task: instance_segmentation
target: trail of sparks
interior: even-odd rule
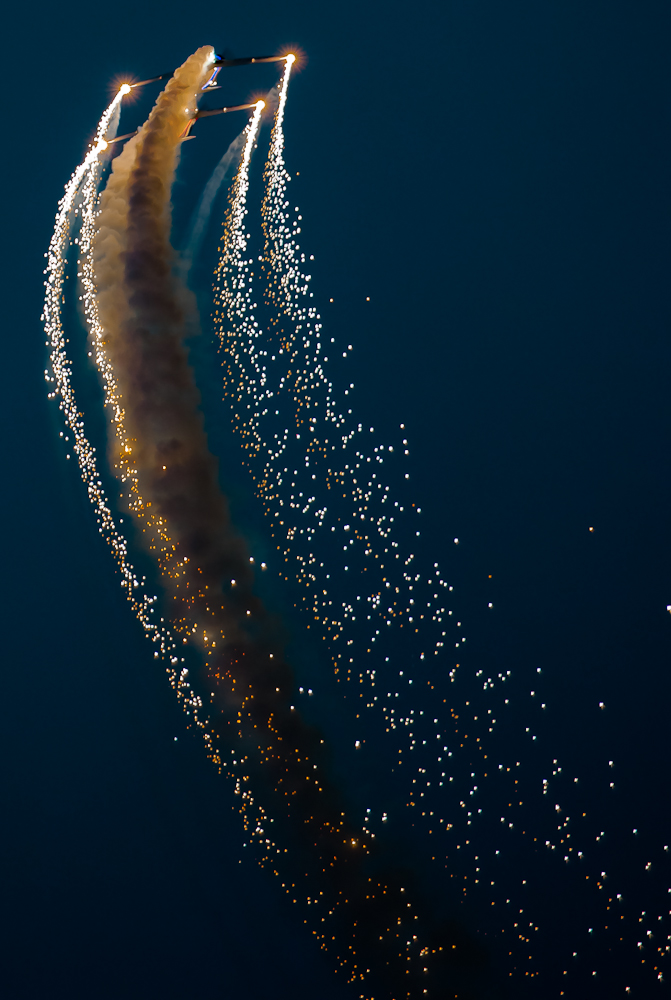
[[[106,407],[111,411],[117,437],[123,450],[130,448],[123,421],[124,413],[113,371],[102,346],[103,332],[99,321],[91,251],[97,216],[97,193],[102,170],[99,155],[106,149],[105,136],[123,95],[120,91],[105,112],[97,128],[95,143],[69,180],[61,200],[49,249],[44,309],[42,318],[50,349],[51,372],[44,371],[49,388],[48,397],[53,400],[58,398],[66,429],[65,439],[69,449],[69,433],[75,438],[72,446],[89,499],[95,511],[99,530],[118,568],[127,598],[147,637],[155,645],[154,658],[164,661],[169,681],[186,715],[201,733],[208,756],[234,782],[236,795],[242,795],[245,830],[259,830],[267,817],[262,807],[255,807],[253,795],[241,784],[247,780],[239,754],[231,754],[231,759],[223,763],[209,719],[202,711],[203,702],[188,678],[177,635],[159,614],[158,597],[147,590],[146,579],[137,573],[128,554],[128,541],[114,516],[100,476],[95,448],[86,435],[84,417],[78,406],[71,378],[72,363],[69,357],[63,327],[62,310],[68,249],[71,245],[73,223],[78,215],[80,223],[78,269],[86,318],[96,362],[102,377]],[[143,504],[135,473],[129,465],[127,483],[139,509]],[[167,546],[169,539],[164,525],[160,525]]]
[[[279,383],[268,379],[266,364],[269,353],[260,346],[267,346],[267,334],[257,322],[253,297],[254,260],[248,253],[249,233],[246,228],[249,160],[255,137],[250,134],[244,156],[232,190],[219,261],[215,273],[215,323],[221,346],[227,357],[225,388],[233,407],[234,427],[247,441],[244,446],[264,463],[259,493],[265,504],[274,491],[268,485],[274,461],[285,456],[286,445],[261,450],[263,434],[259,418],[268,414],[268,406],[278,406],[292,372],[280,376]],[[297,251],[285,212],[286,185],[290,179],[285,169],[283,156],[284,142],[283,125],[291,68],[288,62],[283,77],[265,172],[266,190],[263,209],[266,234],[266,252],[260,260],[276,281],[268,284],[267,298],[274,311],[274,323],[279,324],[284,313],[295,326],[292,334],[275,331],[281,371],[286,373],[286,365],[296,361],[300,348],[295,346],[301,338],[304,356],[295,364],[298,371],[310,355],[310,335],[319,339],[321,324],[315,310],[297,304],[297,298],[308,294],[309,277],[305,277],[296,258]],[[344,955],[329,933],[313,930],[323,949],[336,949],[338,965],[346,970],[349,983],[362,982],[367,976],[360,969],[355,942]],[[407,931],[398,926],[393,934],[401,945],[400,958],[422,964],[427,961],[428,949],[423,951],[414,935],[406,944]],[[327,399],[325,410],[341,426],[345,420],[336,411],[331,384],[326,381],[317,346],[314,361],[317,367],[318,384],[309,388],[326,390]],[[364,821],[355,844],[364,849],[376,839]],[[307,387],[298,376],[298,387],[288,401],[292,410],[298,394]],[[308,906],[319,901],[311,890],[305,895]],[[290,527],[286,533],[288,545],[298,532]],[[306,559],[309,567],[317,561],[311,551]],[[320,443],[312,441],[315,453],[319,455]],[[316,513],[323,520],[327,512],[324,508]],[[346,900],[334,903],[329,915]],[[287,888],[288,893],[296,893],[295,883]],[[307,513],[314,498],[310,498],[303,513]],[[306,533],[309,538],[316,530],[308,527]],[[374,899],[374,889],[371,884],[369,898]],[[390,891],[378,886],[380,894]],[[298,416],[297,427],[303,422]]]
[[[208,49],[204,46],[177,71],[142,129],[117,160],[101,202],[95,262],[101,316],[93,315],[93,331],[116,431],[114,470],[131,488],[131,510],[140,520],[172,599],[178,600],[179,551],[186,537],[195,554],[189,582],[198,593],[168,613],[174,628],[188,644],[196,618],[211,620],[216,636],[204,635],[206,679],[220,693],[217,731],[225,736],[232,722],[226,718],[232,706],[238,708],[238,735],[252,757],[250,768],[264,764],[266,779],[258,781],[300,841],[309,839],[308,906],[317,902],[312,887],[316,880],[323,887],[318,893],[324,911],[318,936],[323,946],[336,951],[338,964],[353,983],[365,980],[371,973],[362,962],[388,981],[400,971],[404,980],[403,995],[414,996],[426,970],[428,951],[417,944],[420,928],[416,889],[406,877],[402,886],[369,877],[363,865],[374,836],[353,827],[341,809],[341,794],[319,774],[320,741],[289,703],[289,669],[267,650],[264,634],[244,633],[245,619],[234,621],[237,589],[224,594],[218,578],[226,565],[241,569],[238,547],[223,554],[233,532],[212,471],[213,466],[197,411],[197,397],[183,344],[184,318],[178,303],[179,290],[170,275],[170,251],[166,215],[185,96],[196,84]],[[248,187],[248,169],[262,110],[257,106],[234,187],[224,259],[233,262],[244,253],[244,241],[234,237],[241,232]],[[262,847],[265,861],[277,861],[280,851],[266,833],[263,815],[249,835]],[[166,510],[167,525],[145,513],[148,506]],[[254,804],[249,788],[244,790],[243,814]],[[376,931],[366,944],[357,924]],[[280,106],[284,107],[290,64],[288,59]],[[209,585],[197,578],[202,566],[209,567]],[[445,958],[442,943],[431,951],[437,961]],[[180,473],[173,479],[163,463],[162,457]],[[200,491],[206,492],[207,504],[200,507]],[[167,450],[174,449],[177,457],[172,463]],[[115,369],[105,377],[105,366]]]
[[[279,577],[300,585],[296,606],[329,652],[337,683],[344,685],[359,755],[370,737],[394,741],[395,776],[385,787],[393,808],[380,795],[366,811],[362,829],[370,837],[404,805],[413,824],[437,840],[434,860],[461,882],[460,894],[478,897],[492,918],[483,926],[511,941],[510,963],[515,975],[535,980],[539,970],[529,947],[531,937],[519,932],[523,912],[534,939],[539,940],[539,915],[529,922],[538,903],[529,900],[527,887],[543,877],[539,874],[512,884],[503,861],[519,838],[536,864],[540,845],[562,864],[557,876],[563,883],[567,866],[596,890],[607,910],[620,899],[599,849],[595,852],[591,802],[581,801],[577,776],[567,788],[556,752],[537,744],[545,710],[541,677],[535,676],[530,690],[503,665],[464,676],[468,635],[451,586],[437,563],[425,565],[421,554],[419,509],[396,487],[392,493],[382,476],[390,466],[397,483],[409,479],[401,463],[410,452],[406,436],[389,446],[355,420],[348,406],[355,384],[339,390],[327,367],[335,341],[324,338],[321,316],[312,303],[306,253],[300,249],[301,217],[297,204],[292,212],[287,189],[292,179],[285,166],[283,125],[289,76],[285,74],[266,167],[262,222],[265,241],[262,255],[254,258],[245,210],[229,216],[226,247],[238,249],[235,258],[222,253],[214,281],[215,328],[224,358],[224,395],[242,444],[243,462],[250,471],[284,565]],[[524,732],[510,739],[511,705],[527,704]],[[323,679],[300,694],[333,696]],[[529,749],[524,767],[516,758],[518,741]],[[486,843],[496,829],[502,837],[495,852]],[[614,783],[606,773],[598,781],[612,791]],[[554,800],[548,801],[550,787],[561,781]],[[342,358],[351,358],[352,345],[342,346]],[[259,278],[266,310],[257,302]],[[589,874],[580,870],[589,858]],[[343,392],[345,410],[336,399]]]
[[[543,711],[540,691],[512,690],[511,670],[476,671],[477,691],[471,683],[458,699],[453,685],[464,658],[465,628],[453,612],[453,590],[436,563],[422,571],[416,553],[420,510],[383,482],[383,470],[409,454],[407,438],[391,446],[379,442],[337,404],[335,383],[329,380],[321,318],[311,302],[305,254],[298,243],[301,216],[289,209],[283,128],[291,63],[286,64],[265,176],[266,189],[262,218],[266,246],[256,262],[265,281],[264,302],[272,314],[264,330],[254,297],[255,264],[246,223],[251,155],[258,136],[260,109],[249,122],[243,158],[236,176],[215,285],[216,327],[226,362],[225,389],[246,457],[285,564],[283,580],[292,575],[304,591],[298,605],[329,650],[336,682],[350,698],[358,753],[378,722],[395,745],[397,766],[404,762],[405,803],[410,815],[436,838],[448,835],[451,878],[466,870],[463,891],[494,905],[507,895],[500,933],[512,939],[510,956],[517,975],[536,980],[530,945],[539,928],[522,888],[507,883],[500,853],[486,858],[482,840],[500,821],[502,836],[532,839],[565,865],[586,860],[588,829],[573,789],[564,788],[563,766],[546,752],[547,778],[522,781],[521,761],[495,762],[510,756],[510,747],[496,740],[498,722],[512,699],[528,698]],[[157,616],[156,600],[128,558],[128,542],[113,516],[73,390],[62,317],[66,265],[74,220],[80,215],[79,272],[92,347],[121,454],[124,481],[134,514],[144,517],[162,543],[157,556],[162,573],[180,572],[171,562],[174,545],[164,520],[147,512],[131,457],[133,444],[125,428],[123,403],[104,345],[93,278],[91,245],[96,229],[96,200],[104,138],[122,97],[118,94],[99,122],[95,143],[66,186],[49,249],[43,320],[51,352],[51,371],[45,371],[50,398],[58,401],[102,535],[117,565],[128,601],[166,668],[171,684],[188,717],[200,730],[209,757],[235,784],[249,841],[261,847],[261,863],[276,863],[286,851],[268,837],[269,814],[254,800],[242,750],[224,761],[201,697],[193,690],[178,650],[187,642]],[[347,955],[331,933],[314,932],[325,949],[335,950],[350,983],[364,983],[355,948]],[[611,904],[623,897],[607,884],[608,872],[593,873],[601,855],[591,846],[590,884]],[[364,816],[360,848],[375,841],[374,825],[392,815],[377,805]],[[539,792],[544,810],[529,833],[529,815],[518,808]],[[427,959],[426,947],[408,941],[398,957]],[[309,906],[325,906],[324,893],[308,892]],[[579,823],[584,851],[570,840]],[[483,786],[494,786],[479,808]],[[297,896],[297,883],[285,883],[286,891]],[[536,741],[533,722],[523,738]],[[346,900],[331,902],[330,917]],[[399,945],[408,931],[396,931]],[[670,950],[658,946],[659,960]],[[554,785],[563,791],[548,799]]]

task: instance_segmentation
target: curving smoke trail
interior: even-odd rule
[[[167,592],[170,625],[186,642],[196,642],[204,654],[203,689],[209,693],[216,714],[211,725],[215,744],[241,747],[246,773],[259,800],[261,820],[271,810],[280,832],[289,830],[300,846],[294,877],[303,877],[319,904],[320,920],[314,932],[324,949],[333,952],[350,983],[379,982],[389,997],[443,996],[442,966],[454,972],[454,959],[469,951],[455,929],[438,933],[407,873],[375,873],[374,842],[347,820],[341,796],[323,774],[324,740],[291,707],[292,677],[283,655],[281,632],[255,594],[247,546],[234,527],[218,483],[217,464],[209,450],[199,407],[199,395],[183,341],[196,307],[177,273],[170,239],[170,197],[184,125],[193,112],[200,88],[212,71],[213,49],[203,46],[176,71],[144,125],[116,160],[101,200],[93,253],[100,335],[97,344],[102,366],[113,372],[115,436],[111,443],[112,465],[125,487],[130,512],[136,517],[146,547],[157,560]],[[260,122],[260,107],[246,127],[243,153],[233,191],[227,236],[236,239],[234,221],[244,209],[249,161]],[[212,744],[211,754],[221,767],[221,752]],[[288,62],[282,92],[285,98],[290,68]]]
[[[238,590],[225,605],[221,604],[217,616],[227,639],[239,638],[239,606],[245,602],[245,611],[258,603],[251,593],[251,575],[246,547],[232,528],[227,506],[217,484],[217,463],[209,451],[198,406],[199,396],[183,342],[185,324],[195,308],[186,288],[174,277],[174,256],[170,243],[170,192],[178,157],[179,137],[203,83],[211,71],[212,49],[204,46],[175,73],[142,129],[113,163],[112,174],[101,198],[98,231],[94,243],[94,263],[104,348],[115,375],[123,406],[124,438],[114,441],[114,465],[121,474],[132,470],[140,493],[133,513],[143,514],[148,547],[154,550],[184,618],[205,598],[205,589],[218,587],[225,572],[238,581]]]

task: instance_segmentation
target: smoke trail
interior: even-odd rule
[[[310,894],[318,897],[323,915],[314,933],[354,984],[377,977],[393,995],[426,996],[426,969],[440,966],[448,957],[448,937],[435,941],[432,923],[418,913],[420,900],[407,874],[381,878],[368,872],[374,839],[347,820],[340,794],[327,782],[322,765],[323,739],[303,722],[290,703],[292,681],[275,627],[253,590],[248,549],[233,527],[226,502],[219,489],[216,463],[209,451],[198,404],[199,398],[183,341],[190,301],[174,274],[174,255],[169,242],[170,198],[180,134],[211,67],[212,49],[203,47],[176,72],[141,130],[116,160],[101,202],[99,229],[93,248],[101,336],[97,338],[102,367],[111,367],[110,398],[116,398],[113,464],[120,479],[126,484],[129,508],[142,528],[145,545],[158,561],[169,599],[168,617],[185,642],[195,640],[204,653],[207,688],[220,711],[212,723],[213,758],[221,762],[219,747],[223,742],[243,748],[243,779],[251,776],[258,806],[246,787],[242,794],[249,822],[252,807],[258,811],[254,833],[263,844],[267,860],[277,864],[282,851],[267,837],[263,824],[267,806],[300,844],[300,868]],[[246,246],[243,228],[249,161],[260,118],[259,108],[248,128],[243,155],[233,188],[224,255],[237,275]],[[287,60],[278,113],[284,108],[291,63]],[[457,947],[451,932],[449,960]]]
[[[182,256],[182,265],[185,272],[189,270],[200,249],[214,201],[231,167],[237,168],[245,143],[245,131],[243,130],[231,143],[215,168],[205,187],[194,212],[186,242],[186,247]]]
[[[182,564],[198,555],[198,573],[202,579],[193,581],[198,591],[219,581],[224,565],[234,568],[240,582],[251,579],[244,545],[233,536],[226,507],[217,485],[216,464],[209,453],[198,409],[199,398],[182,341],[188,299],[183,288],[175,286],[172,251],[169,242],[169,196],[187,107],[193,109],[199,89],[211,65],[212,49],[202,48],[178,70],[159,99],[144,127],[114,162],[112,175],[101,200],[99,230],[94,246],[99,313],[104,333],[104,347],[115,375],[123,405],[125,430],[129,442],[117,456],[116,467],[122,473],[133,468],[140,497],[148,497],[139,511],[149,513],[144,532],[149,532],[149,546],[158,545],[163,569],[176,583],[175,552],[179,549]],[[169,524],[170,536],[160,539],[160,529]],[[188,605],[191,594],[178,599]]]
[[[226,503],[218,488],[216,462],[209,453],[198,407],[198,395],[182,342],[185,294],[174,278],[169,240],[169,200],[179,134],[211,62],[211,49],[202,49],[177,71],[144,127],[114,163],[112,176],[102,197],[99,230],[94,246],[99,315],[103,333],[99,340],[102,368],[113,371],[117,434],[113,449],[114,469],[127,487],[130,511],[141,521],[145,544],[157,559],[173,604],[169,612],[175,628],[200,644],[212,675],[210,687],[221,688],[223,704],[231,706],[241,702],[241,687],[248,692],[255,672],[274,690],[287,673],[279,656],[269,653],[262,634],[268,623],[260,602],[251,589],[250,559],[245,545],[232,528]],[[243,161],[246,169],[260,119],[260,107],[249,125]],[[220,582],[225,575],[231,581],[224,596]]]
[[[117,135],[121,111],[121,101],[120,99],[113,102],[113,109],[109,124],[104,133],[104,139],[108,141]],[[120,91],[118,97],[122,97],[124,92]]]
[[[231,143],[216,166],[202,193],[191,219],[182,257],[182,268],[184,276],[189,271],[199,252],[209,221],[213,205],[223,183],[231,170],[237,168],[245,146],[247,129],[245,128]],[[265,98],[265,115],[276,112],[278,97],[278,87],[274,86],[268,92]]]

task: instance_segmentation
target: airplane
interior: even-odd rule
[[[116,137],[112,139],[103,139],[101,144],[103,149],[107,149],[111,145],[118,142],[123,141],[127,139],[132,137],[137,134],[138,130],[133,131],[133,132]]]
[[[186,141],[197,137],[189,133],[199,118],[205,117],[237,111],[261,107],[265,107],[265,102],[259,101],[253,103],[215,109],[199,109],[188,122],[183,131],[179,137],[179,141]],[[138,130],[132,132],[109,140],[103,140],[104,144],[101,148],[105,149],[112,144],[126,140],[136,135]]]
[[[229,107],[225,107],[216,109],[200,109],[196,111],[194,115],[188,122],[185,128],[179,137],[179,141],[186,141],[197,137],[190,134],[191,130],[199,118],[205,117],[237,111],[261,107],[265,107],[265,101],[258,101],[258,102]]]
[[[214,63],[214,68],[211,76],[201,89],[204,91],[218,89],[220,88],[216,81],[217,76],[222,68],[229,68],[244,65],[285,61],[289,56],[279,56],[245,57],[241,58],[227,59],[220,55],[216,55]],[[129,85],[131,89],[135,89],[156,82],[171,78],[174,74],[174,70],[155,77]]]

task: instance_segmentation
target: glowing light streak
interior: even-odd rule
[[[105,136],[124,92],[122,87],[100,120],[94,145],[71,177],[60,203],[49,251],[43,320],[49,345],[52,375],[45,373],[46,380],[53,386],[48,394],[50,399],[60,396],[59,408],[62,412],[66,428],[74,437],[73,448],[90,501],[96,511],[100,534],[105,540],[118,567],[127,598],[146,633],[159,647],[154,655],[168,661],[167,671],[173,687],[197,725],[203,725],[198,717],[199,699],[186,679],[186,671],[178,672],[174,654],[178,647],[175,636],[165,623],[155,621],[156,597],[145,590],[145,579],[138,576],[128,556],[128,543],[114,517],[100,479],[95,449],[86,436],[83,413],[79,410],[70,376],[71,366],[62,325],[62,308],[66,260],[76,199],[81,190],[80,206],[75,210],[81,213],[82,225],[79,243],[79,258],[87,319],[99,340],[100,335],[92,276],[90,246],[95,224],[95,201],[100,173],[99,153],[106,148]],[[122,415],[114,390],[113,374],[107,367],[104,372],[109,396],[107,402],[114,407],[120,424]]]

